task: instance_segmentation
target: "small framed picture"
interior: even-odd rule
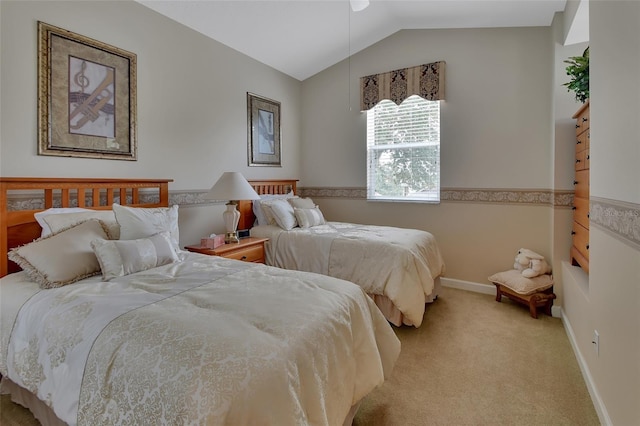
[[[136,55],[105,43],[38,21],[38,155],[45,155],[107,159],[136,160]]]
[[[248,149],[248,166],[281,166],[281,147],[280,124],[280,103],[251,93],[247,93]]]

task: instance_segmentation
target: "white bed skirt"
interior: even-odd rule
[[[396,326],[406,325],[409,326],[415,326],[412,322],[405,318],[400,310],[396,308],[392,301],[388,297],[383,295],[371,294],[371,296],[375,303],[386,318],[390,322]],[[434,301],[439,293],[441,288],[441,281],[439,276],[434,281],[434,289],[432,293],[426,297],[426,303],[430,303]]]
[[[30,410],[34,417],[44,426],[65,426],[66,424],[57,417],[51,408],[50,408],[32,393],[16,384],[6,377],[2,377],[0,384],[0,393],[5,394],[10,394],[12,401]]]

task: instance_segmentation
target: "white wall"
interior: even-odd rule
[[[366,114],[359,112],[359,77],[372,74],[441,60],[446,61],[446,100],[441,107],[441,184],[443,188],[524,189],[552,189],[554,184],[552,108],[553,52],[551,29],[535,28],[416,30],[400,31],[369,48],[303,82],[302,145],[302,187],[366,187]],[[443,202],[439,205],[369,202],[358,200],[328,198],[317,200],[329,219],[412,227],[428,230],[438,238],[447,266],[447,277],[490,285],[486,278],[492,273],[511,268],[516,251],[524,246],[552,258],[551,230],[552,210],[549,206],[470,202]]]
[[[207,190],[224,170],[240,171],[248,178],[286,178],[299,176],[301,83],[132,1],[4,1],[0,2],[0,56],[0,88],[2,95],[0,102],[0,176],[173,178],[170,190]],[[81,34],[137,54],[138,136],[138,160],[134,162],[113,160],[69,158],[37,155],[37,20]],[[247,167],[246,92],[252,92],[282,102],[282,168]],[[224,231],[221,218],[222,205],[207,208],[181,208],[181,245],[198,242],[201,236]]]
[[[569,274],[575,274],[567,264],[562,268],[568,272],[565,281],[565,313],[567,322],[575,334],[578,356],[584,361],[594,389],[594,399],[600,404],[603,423],[617,425],[640,425],[640,246],[608,229],[592,217],[590,229],[590,271],[586,288],[580,276],[569,279]],[[590,104],[591,204],[598,200],[632,207],[631,214],[636,216],[628,229],[619,230],[638,237],[640,192],[640,147],[637,124],[640,117],[640,8],[639,2],[617,1],[590,2]],[[590,340],[595,329],[600,334],[600,351],[597,355]],[[617,218],[601,218],[607,221]]]
[[[442,187],[483,188],[551,188],[551,77],[553,56],[549,44],[551,34],[548,28],[428,30],[403,30],[354,55],[350,61],[344,61],[303,82],[303,150],[304,186],[366,186],[365,139],[365,114],[359,111],[359,77],[380,72],[442,60],[446,61],[446,99],[441,108]],[[330,164],[332,173],[328,177],[326,170]]]

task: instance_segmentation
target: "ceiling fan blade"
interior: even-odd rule
[[[361,11],[365,9],[369,4],[369,0],[350,0],[350,5],[352,10],[355,12]]]

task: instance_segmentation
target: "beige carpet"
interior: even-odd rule
[[[436,302],[428,306],[423,325],[418,329],[404,327],[396,330],[403,347],[391,379],[365,399],[354,424],[359,426],[398,425],[406,426],[415,425],[599,425],[599,421],[567,336],[560,319],[539,314],[538,319],[531,318],[527,308],[503,298],[501,303],[496,302],[494,296],[444,288]]]
[[[402,351],[391,378],[364,400],[354,422],[355,426],[468,425],[581,425],[598,425],[599,421],[561,321],[541,314],[537,320],[530,317],[527,308],[504,299],[502,303],[496,303],[493,296],[445,288],[436,302],[428,307],[422,327],[418,329],[405,327],[395,329],[402,343]],[[38,424],[27,411],[9,401],[8,396],[1,396],[0,423],[7,426]]]

